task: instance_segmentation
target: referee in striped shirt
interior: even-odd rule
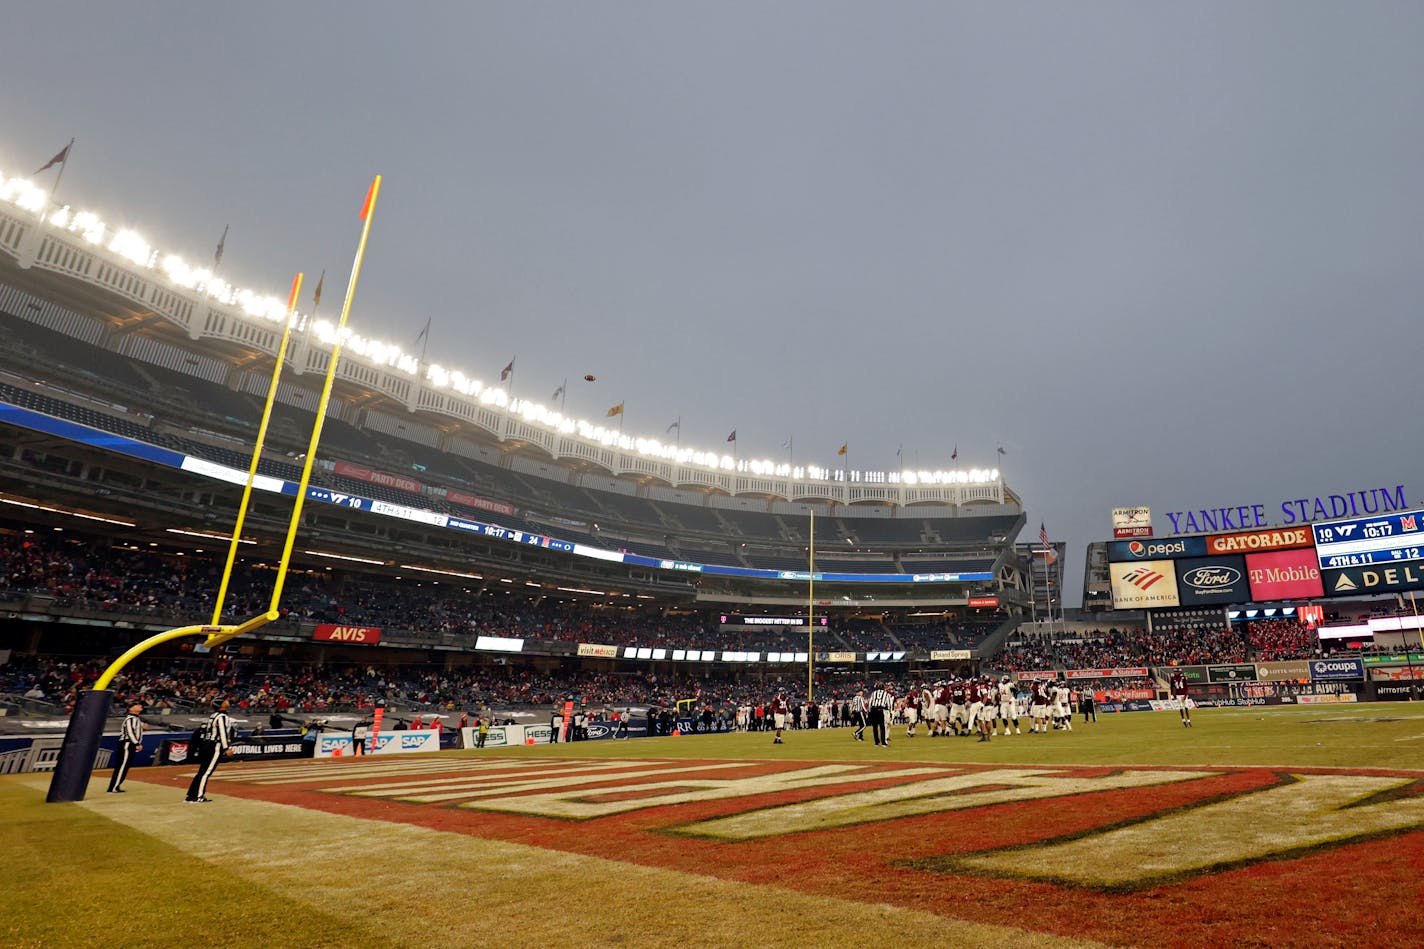
[[[143,723],[139,716],[144,709],[143,704],[136,702],[130,705],[121,727],[118,748],[118,758],[106,793],[125,793],[122,784],[132,763],[134,756],[142,743]]]
[[[185,801],[196,803],[204,803],[210,800],[205,794],[207,783],[222,757],[232,755],[231,740],[232,723],[227,713],[230,707],[229,701],[223,699],[215,708],[207,723],[205,747],[198,761],[198,769],[188,790]]]
[[[893,695],[884,687],[883,683],[877,683],[875,690],[871,694],[868,701],[869,709],[869,717],[873,741],[878,746],[888,747],[889,741],[887,728],[889,716],[892,712],[894,701]]]

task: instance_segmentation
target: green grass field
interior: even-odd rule
[[[961,826],[962,814],[929,814],[742,843],[679,837],[687,822],[738,814],[744,803],[717,799],[580,822],[508,813],[467,800],[422,805],[380,789],[383,783],[432,784],[445,773],[401,775],[401,768],[431,768],[430,758],[317,762],[322,780],[338,781],[379,766],[381,778],[331,788],[298,773],[289,784],[251,781],[280,763],[224,764],[215,780],[213,805],[184,805],[180,798],[191,768],[135,769],[125,795],[106,795],[99,775],[83,804],[44,804],[47,774],[0,777],[0,853],[11,882],[0,890],[0,944],[8,946],[546,946],[551,944],[657,946],[832,946],[941,938],[987,945],[1392,945],[1424,919],[1410,898],[1403,906],[1405,927],[1371,931],[1373,893],[1417,894],[1423,833],[1408,815],[1347,845],[1359,890],[1341,892],[1337,873],[1315,866],[1343,846],[1338,839],[1215,875],[1188,874],[1135,895],[1003,879],[991,861],[1032,866],[1039,837],[1088,833],[1073,821],[1137,820],[1134,810],[1165,809],[1192,847],[1190,779],[1141,804],[1128,790],[1089,795],[1069,805],[1004,804]],[[751,772],[861,763],[893,765],[845,789],[872,802],[889,777],[954,770],[955,766],[1074,768],[1227,769],[1205,780],[1261,782],[1260,774],[1339,770],[1378,784],[1424,774],[1424,705],[1379,704],[1195,711],[1195,728],[1182,728],[1175,713],[1112,714],[1072,732],[995,738],[906,739],[900,726],[889,750],[851,741],[847,729],[789,733],[779,747],[765,734],[695,736],[444,753],[435,766],[511,769],[487,788],[533,767],[558,790],[560,769],[618,767],[619,759],[686,773],[705,761]],[[1333,915],[1340,929],[1299,926],[1262,930],[1262,918],[1286,918],[1299,899],[1318,911],[1326,898],[1345,901]],[[775,821],[811,792],[790,791],[758,800]],[[651,791],[598,784],[580,800],[613,801]],[[657,778],[666,794],[710,783],[700,774]],[[941,835],[968,851],[992,850],[978,869],[944,850]],[[877,847],[918,858],[866,863]],[[1184,928],[1167,925],[1181,911],[1191,914]]]

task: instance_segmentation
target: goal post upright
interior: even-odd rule
[[[46,798],[47,802],[75,802],[84,800],[113,696],[108,686],[125,666],[148,649],[179,638],[202,635],[209,650],[280,618],[279,604],[310,479],[325,412],[329,402],[345,330],[366,249],[382,178],[379,174],[371,181],[360,215],[363,226],[327,368],[320,404],[317,410],[268,610],[239,624],[221,625],[220,619],[251,494],[271,414],[303,275],[298,272],[292,288],[281,346],[275,362],[272,379],[221,582],[211,624],[182,626],[159,633],[133,646],[112,663],[89,690],[80,691],[62,743]]]

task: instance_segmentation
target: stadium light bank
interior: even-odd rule
[[[504,388],[485,384],[461,372],[431,363],[424,366],[424,379],[432,388],[450,389],[531,425],[649,458],[718,471],[781,479],[877,484],[929,485],[992,484],[1001,481],[998,468],[875,471],[847,470],[761,459],[742,459],[729,454],[667,444],[655,439],[627,435],[618,430],[569,417],[541,403],[510,396]],[[252,319],[281,324],[287,313],[286,303],[277,297],[234,286],[205,268],[192,266],[175,254],[161,254],[134,229],[111,230],[93,211],[77,211],[66,205],[46,211],[48,193],[25,178],[8,178],[0,171],[0,200],[36,216],[46,225],[75,235],[88,244],[106,249],[137,267],[160,273],[173,285],[205,296]],[[371,362],[403,372],[413,378],[421,376],[420,360],[396,346],[336,327],[333,323],[298,311],[293,328],[328,346],[340,341],[343,348]]]

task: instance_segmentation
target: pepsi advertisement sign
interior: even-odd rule
[[[1181,606],[1221,606],[1249,602],[1251,598],[1245,558],[1238,556],[1184,559],[1177,562],[1178,589]]]
[[[1205,539],[1200,537],[1180,537],[1167,539],[1142,539],[1113,541],[1108,543],[1108,558],[1110,562],[1129,562],[1197,557],[1205,557],[1208,553]]]

